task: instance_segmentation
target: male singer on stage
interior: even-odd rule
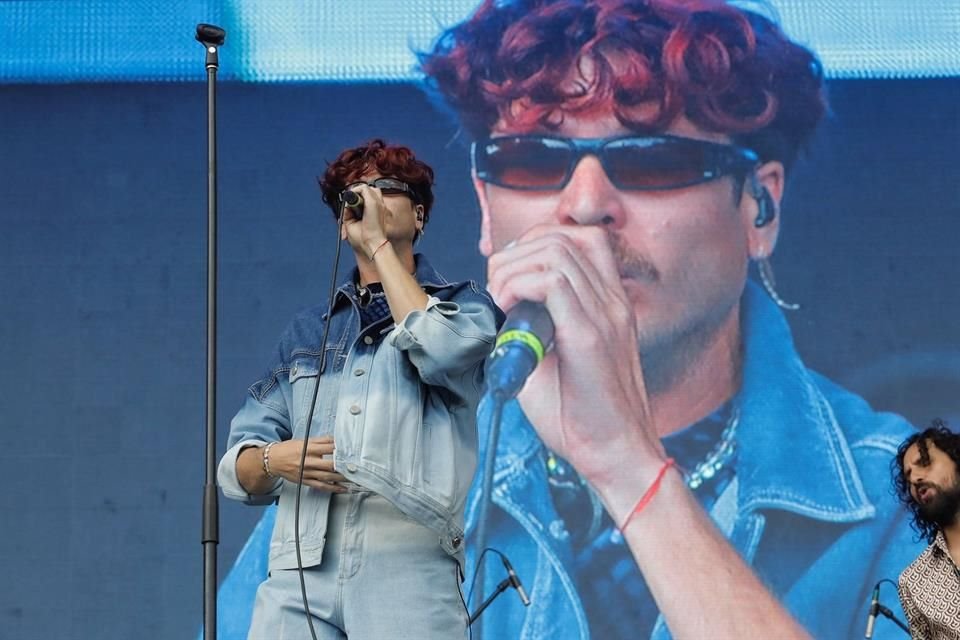
[[[460,591],[464,550],[463,508],[476,463],[476,409],[482,386],[482,367],[496,337],[499,312],[488,295],[472,282],[448,282],[412,247],[430,217],[434,171],[407,148],[376,141],[343,152],[327,169],[321,183],[324,200],[342,221],[341,235],[354,250],[357,267],[335,293],[329,317],[326,304],[298,314],[283,335],[270,369],[250,389],[243,406],[232,421],[227,452],[221,460],[218,478],[226,496],[261,506],[278,500],[278,513],[270,545],[269,576],[257,590],[249,639],[289,640],[311,638],[302,598],[297,556],[301,556],[310,614],[317,638],[358,640],[467,638],[466,614]],[[309,425],[299,513],[300,549],[295,546],[295,507],[304,436]]]
[[[483,638],[632,639],[850,638],[863,633],[870,590],[880,577],[897,574],[916,553],[902,510],[888,490],[888,464],[895,447],[912,429],[901,417],[873,412],[866,402],[806,368],[796,353],[767,262],[777,245],[786,175],[825,111],[822,71],[816,57],[763,16],[718,0],[486,0],[468,20],[446,31],[421,61],[429,81],[472,138],[473,179],[482,216],[480,250],[488,257],[489,291],[507,313],[521,299],[542,303],[556,322],[554,345],[503,417],[486,545],[507,553],[530,593],[529,609],[513,597],[500,598],[484,615]],[[475,531],[480,496],[474,491],[467,507],[468,532]],[[484,596],[502,576],[487,569]],[[754,262],[767,291],[747,279]],[[896,637],[901,631],[891,626],[877,629],[877,637]]]
[[[960,434],[951,432],[942,420],[935,420],[928,429],[905,440],[899,448],[894,467],[895,485],[902,502],[912,512],[914,528],[930,544],[899,577],[900,598],[909,623],[911,637],[915,640],[960,640]]]

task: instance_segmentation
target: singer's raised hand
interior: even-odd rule
[[[555,323],[554,347],[530,377],[517,399],[546,446],[567,459],[597,492],[614,523],[624,523],[662,468],[666,470],[656,497],[622,534],[676,639],[766,637],[809,640],[809,635],[779,604],[712,523],[678,473],[664,466],[665,453],[660,442],[661,433],[688,424],[724,398],[728,383],[709,364],[698,367],[699,393],[682,395],[666,412],[660,403],[663,390],[649,383],[664,384],[663,373],[650,364],[664,347],[653,325],[671,327],[681,304],[659,285],[665,277],[640,243],[631,248],[621,246],[615,236],[598,225],[547,224],[531,227],[489,259],[489,290],[504,309],[523,299],[544,303]],[[723,582],[736,598],[715,598],[711,586]],[[678,530],[687,546],[679,559],[675,554]],[[690,601],[703,604],[698,615],[690,616]],[[719,348],[735,354],[729,344],[720,343]],[[696,576],[693,580],[677,579],[683,575]]]
[[[386,233],[387,219],[392,213],[385,203],[380,189],[362,183],[350,187],[363,198],[362,217],[358,219],[356,212],[348,208],[344,213],[343,238],[349,241],[352,247],[368,259],[372,259],[373,252],[387,239]]]
[[[544,303],[556,323],[555,346],[530,377],[518,400],[546,445],[569,461],[599,491],[614,516],[630,508],[645,475],[653,476],[665,457],[652,418],[639,352],[634,312],[621,280],[621,269],[611,236],[599,226],[539,225],[527,230],[517,241],[489,258],[489,290],[504,310],[525,299]],[[636,470],[638,478],[626,478],[625,469]]]

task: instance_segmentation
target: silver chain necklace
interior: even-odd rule
[[[695,490],[716,476],[734,458],[736,451],[736,433],[739,422],[739,408],[733,407],[718,441],[702,461],[698,463],[690,473],[684,473],[684,481],[690,489]],[[586,539],[591,539],[598,535],[602,526],[604,509],[599,498],[574,470],[570,469],[577,481],[561,480],[564,466],[551,450],[547,450],[546,467],[550,484],[557,486],[565,485],[570,490],[577,484],[587,493],[592,509],[591,523],[587,530]],[[620,533],[615,527],[611,534],[611,539],[616,542],[623,541]]]
[[[710,480],[731,461],[736,452],[736,432],[739,422],[739,409],[735,407],[732,410],[719,440],[713,448],[702,461],[697,464],[691,472],[684,474],[686,484],[692,490],[696,490],[705,482]],[[553,452],[548,449],[546,461],[547,470],[549,475],[554,475],[560,466],[560,462]]]
[[[718,442],[711,451],[689,474],[685,474],[685,480],[688,487],[692,490],[696,490],[706,481],[711,479],[732,460],[736,452],[736,443],[735,436],[739,421],[739,409],[734,407]]]

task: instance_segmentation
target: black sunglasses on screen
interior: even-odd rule
[[[598,158],[612,184],[621,190],[664,190],[686,187],[710,181],[725,175],[748,170],[759,162],[757,154],[751,150],[733,145],[675,136],[627,136],[608,138],[569,138],[544,135],[495,136],[472,144],[471,153],[474,169],[481,180],[506,188],[521,190],[558,190],[566,186],[580,160],[587,154]]]

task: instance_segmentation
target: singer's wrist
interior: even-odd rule
[[[608,487],[597,491],[607,511],[618,525],[630,523],[631,527],[642,526],[636,523],[660,511],[664,504],[669,505],[675,502],[686,489],[682,474],[675,466],[664,459],[657,468],[645,470],[644,474],[630,474],[629,479],[625,479],[615,487]],[[637,509],[641,501],[645,502],[639,511]]]
[[[627,515],[632,510],[643,491],[650,486],[667,459],[665,452],[644,448],[629,448],[624,446],[614,451],[607,450],[594,458],[598,460],[606,460],[607,465],[600,465],[595,469],[578,469],[605,503],[611,516],[617,516],[617,522],[623,522]]]
[[[636,481],[654,474],[668,457],[661,444],[648,442],[647,438],[635,437],[613,439],[602,442],[595,442],[585,449],[582,456],[573,451],[564,452],[564,456],[574,464],[580,474],[597,489],[618,487],[629,481]]]
[[[382,237],[365,242],[364,247],[369,260],[373,261],[378,251],[382,251],[385,246],[389,244],[389,240],[385,237],[381,236]]]

